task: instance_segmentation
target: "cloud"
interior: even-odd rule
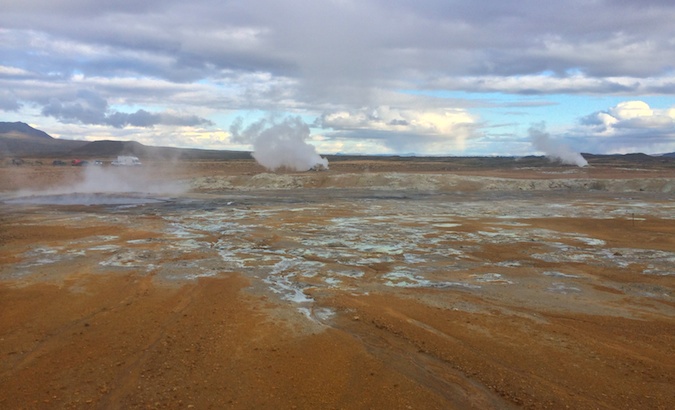
[[[4,3],[0,15],[0,91],[0,110],[18,117],[35,115],[31,122],[81,124],[78,135],[86,135],[86,125],[107,127],[106,134],[148,139],[159,138],[153,127],[174,126],[187,133],[228,129],[232,119],[246,111],[276,112],[318,119],[323,146],[351,150],[371,149],[379,152],[462,153],[478,141],[493,143],[487,152],[500,152],[500,138],[481,132],[495,125],[486,123],[486,109],[496,93],[503,95],[619,96],[632,100],[675,93],[675,56],[673,19],[675,4],[666,1],[616,2],[596,1],[579,7],[576,1],[562,0],[552,3],[512,1],[490,2],[429,0],[422,3],[410,0],[275,1],[237,2],[160,0],[107,2],[24,0]],[[586,137],[638,138],[635,143],[668,139],[668,116],[643,115],[628,119],[608,110],[592,114],[567,134],[580,142]],[[466,94],[464,101],[406,98],[401,89]],[[537,121],[535,106],[525,113],[514,128]],[[530,146],[524,134],[519,140]],[[608,145],[585,145],[602,149]]]
[[[655,153],[675,150],[675,106],[668,109],[653,109],[645,101],[634,100],[622,102],[603,111],[598,111],[581,118],[579,127],[570,132],[571,137],[584,142],[589,151],[628,153],[626,152],[642,152]]]
[[[85,124],[104,124],[106,121],[106,112],[108,109],[107,101],[94,93],[85,91],[79,91],[76,98],[70,101],[63,102],[53,97],[42,109],[42,114],[46,116],[51,116],[59,119],[65,122],[79,122]]]
[[[336,135],[342,138],[365,139],[374,140],[388,151],[397,152],[434,154],[463,151],[466,147],[467,140],[478,136],[476,130],[476,118],[464,109],[452,109],[448,108],[432,110],[424,110],[400,109],[387,106],[372,107],[349,111],[344,110],[326,113],[317,118],[314,125],[321,128],[333,130],[336,134],[327,133],[326,136]]]
[[[0,110],[7,111],[18,111],[22,106],[17,97],[12,93],[6,90],[0,90]]]
[[[596,112],[581,119],[581,123],[592,128],[597,133],[608,136],[618,135],[624,132],[637,131],[646,131],[675,132],[675,109],[671,108],[667,110],[653,110],[646,102],[640,101],[624,101],[604,111]]]
[[[0,77],[5,77],[9,78],[14,77],[25,77],[27,76],[31,74],[26,70],[20,68],[9,66],[0,65]]]
[[[532,95],[563,94],[582,95],[592,94],[607,95],[672,94],[675,90],[675,75],[669,74],[663,76],[642,78],[625,76],[621,77],[595,77],[582,73],[558,76],[552,73],[538,73],[534,74],[504,77],[491,75],[485,76],[463,76],[441,77],[433,79],[424,85],[427,89],[453,89],[473,92],[492,93],[497,92],[502,93]]]
[[[68,73],[76,70],[91,75],[150,75],[177,81],[199,80],[226,70],[258,71],[302,79],[301,85],[310,98],[331,96],[345,87],[367,93],[370,86],[386,86],[393,81],[430,82],[439,77],[523,76],[549,71],[562,78],[572,69],[579,69],[591,78],[628,76],[636,78],[659,77],[675,58],[675,52],[666,39],[672,38],[672,5],[665,3],[645,7],[626,4],[608,9],[603,2],[585,5],[582,13],[564,0],[551,5],[516,2],[485,5],[464,0],[450,6],[442,1],[425,2],[425,6],[409,1],[384,2],[380,0],[319,2],[300,1],[290,5],[267,0],[249,4],[216,4],[209,0],[194,1],[188,4],[170,0],[157,5],[140,6],[126,2],[94,8],[71,2],[43,3],[38,6],[5,4],[0,22],[7,30],[1,35],[3,55],[23,57],[28,66],[41,72],[58,71]],[[29,56],[21,49],[31,49],[37,53]]]
[[[192,126],[203,125],[214,125],[211,121],[192,115],[187,116],[168,113],[152,113],[142,109],[132,113],[121,112],[110,109],[106,100],[95,93],[88,91],[79,91],[76,98],[70,101],[63,102],[54,98],[42,108],[42,115],[51,116],[65,122],[78,122],[83,124],[106,125],[121,128],[129,126],[150,128],[156,125]]]

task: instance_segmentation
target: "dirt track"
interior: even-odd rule
[[[83,187],[84,170],[71,167],[0,168],[4,203],[0,203],[0,408],[426,408],[608,408],[675,408],[675,235],[674,170],[664,169],[561,168],[448,172],[434,166],[382,162],[338,164],[325,173],[267,175],[250,161],[190,162],[169,170],[149,167],[135,175],[136,184],[155,188],[152,194],[75,195],[76,200],[105,202],[97,205],[50,205],[73,196],[65,187]],[[48,195],[16,196],[17,188],[58,188]],[[137,202],[105,204],[108,199]]]

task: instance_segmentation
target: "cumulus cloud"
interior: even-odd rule
[[[605,110],[595,112],[582,118],[579,127],[570,133],[573,137],[584,142],[589,149],[602,152],[642,152],[655,153],[675,150],[675,108],[661,109],[653,109],[645,101],[633,100],[622,102]]]
[[[675,132],[675,109],[657,110],[652,109],[648,104],[642,101],[626,101],[618,104],[604,111],[598,111],[581,119],[582,124],[589,127],[599,134],[609,136],[619,135],[626,132],[638,131],[653,132]]]
[[[464,109],[452,109],[446,108],[421,110],[393,108],[388,106],[380,106],[372,108],[364,108],[349,111],[345,110],[323,113],[315,122],[315,126],[332,130],[342,138],[365,139],[375,140],[388,151],[397,152],[427,154],[437,154],[463,151],[466,147],[467,140],[476,136],[476,118]]]
[[[66,122],[80,122],[86,124],[105,124],[106,114],[108,107],[107,101],[94,93],[86,91],[79,91],[76,98],[70,101],[63,102],[53,97],[42,109],[42,114],[46,116],[51,116],[62,120]]]
[[[128,126],[141,127],[152,127],[156,125],[194,126],[201,125],[214,125],[211,121],[195,116],[185,116],[166,113],[152,113],[142,109],[132,113],[121,112],[110,109],[106,100],[95,93],[87,91],[79,91],[75,99],[63,102],[57,99],[52,99],[42,108],[42,115],[51,116],[65,122],[78,122],[83,124],[106,125],[121,128]]]
[[[448,109],[432,111],[420,111],[401,109],[393,109],[387,105],[373,108],[364,108],[359,110],[324,113],[316,123],[321,126],[336,129],[369,129],[398,132],[405,131],[430,135],[450,135],[456,128],[460,124],[473,123],[474,119],[466,110],[460,109],[452,110]]]
[[[609,109],[609,113],[615,118],[623,120],[636,118],[643,117],[653,117],[654,112],[647,103],[640,101],[628,101],[620,103],[616,106]]]
[[[0,110],[9,111],[18,111],[22,106],[17,97],[12,93],[6,90],[0,90]]]

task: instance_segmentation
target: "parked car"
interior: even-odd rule
[[[52,163],[53,166],[65,166],[67,165],[65,161],[59,160],[54,160]]]

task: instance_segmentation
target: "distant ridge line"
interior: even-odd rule
[[[153,157],[179,159],[251,159],[251,151],[219,150],[188,148],[164,147],[147,146],[136,141],[118,141],[114,140],[84,141],[56,138],[23,122],[0,122],[0,157],[28,156],[55,157],[73,156],[78,157],[114,157],[120,155],[132,155],[140,157]],[[429,161],[441,161],[457,158],[473,158],[480,159],[497,158],[523,161],[532,158],[540,158],[532,155],[495,157],[491,156],[414,156],[410,154],[390,155],[362,154],[351,154],[339,153],[324,155],[332,161],[379,159],[394,159],[402,161],[424,158]],[[599,155],[597,154],[581,153],[587,159],[614,158],[621,158],[635,162],[648,162],[660,159],[667,160],[675,157],[675,152],[651,155],[640,153]]]
[[[22,122],[0,122],[0,134],[9,134],[15,132],[15,133],[24,134],[28,136],[41,138],[46,139],[53,140],[54,138],[45,132],[34,128],[27,124]]]
[[[45,132],[34,128],[24,122],[0,122],[0,157],[15,157],[26,156],[49,157],[91,157],[111,158],[121,155],[131,155],[142,157],[177,159],[251,159],[251,153],[247,151],[217,150],[147,146],[136,141],[118,141],[112,140],[90,141],[82,141],[54,138]]]

